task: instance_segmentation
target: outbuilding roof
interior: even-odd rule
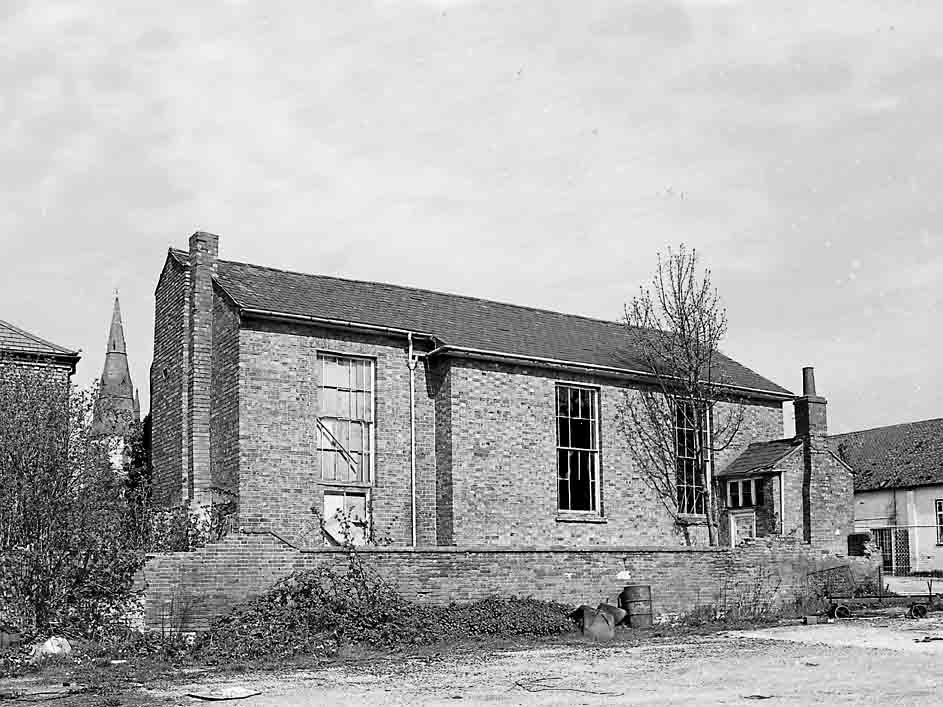
[[[833,451],[854,470],[854,491],[865,491],[889,488],[903,488],[939,484],[943,484],[943,418],[894,425],[830,436],[829,443]]]
[[[802,444],[800,437],[792,438],[752,443],[729,465],[718,472],[717,478],[738,477],[774,471],[777,464]]]
[[[8,353],[42,357],[78,359],[78,352],[55,344],[3,320],[0,320],[0,351]]]
[[[622,323],[410,287],[288,271],[218,259],[216,281],[240,308],[299,317],[315,317],[353,324],[400,329],[427,335],[435,339],[435,345],[624,371],[649,372],[638,344],[642,331],[636,336]],[[715,379],[735,387],[783,400],[794,397],[789,391],[730,358],[720,354],[716,363]],[[171,249],[171,255],[183,265],[189,260],[186,252]]]

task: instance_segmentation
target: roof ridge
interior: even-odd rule
[[[943,416],[936,418],[931,418],[923,420],[918,420],[868,428],[842,433],[827,435],[831,439],[835,439],[839,437],[845,437],[853,435],[881,430],[887,430],[904,427],[933,422],[938,422],[943,423]]]
[[[50,347],[63,354],[74,355],[78,354],[78,350],[71,350],[44,339],[5,320],[0,319],[0,325],[4,326],[36,342]]]
[[[624,327],[629,325],[619,321],[564,312],[544,308],[518,304],[476,296],[412,286],[372,280],[366,280],[292,270],[238,261],[220,259],[216,262],[267,270],[273,272],[303,276],[324,278],[344,282],[369,285],[381,285],[407,291],[461,298],[467,300],[499,305],[517,309],[555,315],[570,318],[574,317],[597,323],[601,323],[613,326]],[[181,254],[186,254],[186,251],[176,251]],[[637,326],[632,329],[642,329]]]

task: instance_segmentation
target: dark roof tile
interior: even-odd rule
[[[854,471],[854,486],[856,491],[911,487],[943,483],[943,419],[928,420],[871,429],[831,436],[829,442],[831,449]]]
[[[262,310],[297,316],[313,316],[347,322],[406,330],[432,335],[442,344],[465,348],[589,365],[631,370],[646,370],[635,336],[628,336],[625,324],[463,296],[394,285],[279,270],[255,265],[218,260],[217,282],[242,308]],[[730,358],[720,355],[717,364],[716,379],[738,387],[767,392],[785,399],[793,396],[790,392]],[[171,249],[171,255],[186,264],[187,253]]]
[[[0,319],[0,350],[10,352],[33,355],[46,355],[56,357],[78,357],[78,352],[70,350],[52,343]]]
[[[717,474],[718,478],[745,476],[766,471],[772,471],[778,463],[801,444],[801,440],[797,438],[786,439],[752,443],[729,465]]]

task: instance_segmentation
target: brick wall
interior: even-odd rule
[[[154,351],[150,374],[152,429],[152,456],[155,500],[161,504],[169,506],[181,503],[183,499],[183,486],[188,465],[185,411],[187,407],[186,372],[189,355],[186,340],[189,311],[187,270],[168,254],[155,293]]]
[[[437,403],[437,438],[439,449],[449,453],[449,482],[453,491],[451,520],[453,544],[470,545],[493,543],[504,545],[544,543],[561,544],[681,544],[685,542],[633,458],[620,425],[619,408],[626,395],[636,394],[629,385],[571,372],[559,373],[531,367],[473,361],[453,360],[442,392],[450,397]],[[599,386],[602,516],[581,521],[557,512],[555,401],[556,383],[565,381]],[[782,407],[777,404],[745,405],[743,425],[734,445],[717,456],[720,468],[752,441],[776,438],[782,433]],[[704,527],[693,528],[694,542],[706,542]]]
[[[626,584],[648,584],[652,589],[654,615],[681,614],[698,606],[718,602],[723,589],[733,601],[739,591],[748,597],[759,578],[769,574],[781,580],[779,599],[788,603],[811,571],[861,561],[816,552],[796,540],[769,538],[750,542],[735,549],[665,547],[549,548],[370,548],[359,551],[360,557],[380,574],[393,582],[407,599],[430,604],[471,601],[492,596],[530,596],[572,604],[613,601]],[[146,588],[144,607],[147,627],[159,630],[162,621],[168,621],[172,602],[186,613],[186,629],[205,629],[211,619],[237,603],[267,590],[277,579],[299,569],[346,562],[344,551],[325,549],[298,551],[267,534],[231,536],[199,551],[153,556],[137,577],[138,588]],[[857,571],[858,576],[871,573],[872,566],[866,562]]]
[[[216,290],[213,301],[213,349],[211,378],[212,382],[212,405],[210,411],[210,454],[212,487],[215,495],[221,496],[220,500],[238,500],[239,455],[239,315],[226,297]]]
[[[852,533],[854,525],[853,512],[853,476],[851,470],[839,461],[829,450],[825,436],[813,436],[805,451],[809,468],[809,480],[806,486],[809,517],[808,540],[815,546],[838,552],[847,551],[847,535]]]
[[[376,375],[375,483],[370,490],[375,535],[402,546],[411,543],[410,443],[409,374],[405,341],[294,324],[249,320],[240,331],[240,381],[239,420],[241,525],[249,527],[274,530],[299,545],[323,542],[311,506],[321,508],[325,489],[366,490],[366,486],[321,481],[318,457],[316,418],[319,413],[318,387],[321,375],[318,352],[368,356],[374,360]],[[437,483],[435,469],[434,404],[423,365],[415,370],[417,449],[418,537],[420,544],[435,544]]]
[[[189,444],[188,486],[189,496],[197,506],[209,505],[212,500],[212,472],[210,443],[211,423],[214,314],[214,296],[213,277],[216,271],[216,261],[218,253],[218,237],[212,234],[197,232],[190,236],[189,247],[189,336],[187,340],[189,359],[186,367],[188,404],[187,413]]]

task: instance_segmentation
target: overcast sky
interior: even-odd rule
[[[3,257],[0,316],[55,342],[84,350],[76,379],[83,386],[101,374],[114,287],[120,288],[132,374],[145,402],[153,336],[153,292],[168,246],[183,247],[196,228],[219,233],[221,257],[298,270],[418,286],[612,319],[654,270],[656,252],[682,242],[699,249],[730,312],[725,352],[790,390],[801,388],[801,366],[815,365],[819,391],[828,397],[831,430],[843,431],[943,415],[941,304],[943,260],[939,207],[943,170],[943,16],[937,2],[652,0],[648,2],[277,2],[181,3],[0,0],[0,235]]]

